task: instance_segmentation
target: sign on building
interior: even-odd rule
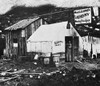
[[[74,12],[74,16],[75,24],[86,24],[91,23],[92,19],[91,21],[91,8],[84,8],[86,9],[82,9],[76,10]]]

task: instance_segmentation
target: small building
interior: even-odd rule
[[[75,29],[72,25],[72,24],[67,22],[68,21],[62,22],[52,24],[44,25],[40,26],[37,31],[32,34],[27,41],[27,52],[39,52],[45,54],[45,56],[50,56],[50,54],[51,52],[54,57],[54,59],[61,58],[66,60],[64,61],[74,61],[75,59],[76,58],[77,58],[83,54],[83,41],[81,36],[80,35]],[[58,60],[59,62],[59,59]]]
[[[38,27],[42,25],[43,24],[47,24],[42,18],[36,17],[38,18],[28,19],[24,19],[16,23],[9,27],[5,28],[5,32],[6,46],[5,50],[6,54],[7,57],[11,57],[16,56],[16,57],[21,56],[26,56],[27,54],[26,50],[27,50],[26,42],[28,41],[26,41],[38,28]]]

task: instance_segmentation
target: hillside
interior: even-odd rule
[[[73,11],[76,9],[85,8],[87,7],[83,7],[69,8],[63,8],[59,7],[59,8],[53,5],[47,4],[49,5],[44,5],[36,7],[32,7],[18,6],[13,7],[12,9],[5,14],[0,16],[0,30],[2,30],[2,32],[5,28],[10,26],[19,21],[23,19],[30,18],[34,18],[34,16],[39,16],[45,19],[49,24],[58,22],[67,21],[67,20],[71,21],[71,22],[78,32],[83,36],[88,34],[89,32],[92,35],[100,37],[100,30],[98,31],[95,30],[95,28],[100,28],[100,25],[97,25],[98,22],[100,22],[100,18],[98,15],[98,17],[94,19],[92,17],[92,23],[86,26],[89,26],[87,27],[84,25],[79,25],[75,26],[74,23],[75,23],[74,20],[74,15]],[[93,11],[92,9],[92,13],[93,15]],[[100,13],[100,12],[99,10],[99,15]],[[90,28],[91,26],[92,28],[92,29]],[[100,8],[98,9],[100,10]]]
[[[64,8],[58,8],[52,5],[42,5],[44,6],[34,7],[25,7],[23,6],[13,7],[12,10],[9,11],[5,14],[0,16],[0,29],[3,30],[5,30],[3,29],[15,23],[20,20],[27,18],[33,18],[35,16],[42,15],[43,14],[50,13],[58,11],[64,10]]]

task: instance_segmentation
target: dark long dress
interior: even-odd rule
[[[72,50],[72,44],[69,42],[67,45],[67,57],[68,61],[71,61],[71,56],[72,52],[71,54]]]

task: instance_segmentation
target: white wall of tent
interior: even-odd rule
[[[79,52],[80,56],[82,54],[84,49],[88,51],[89,55],[90,54],[91,48],[91,43],[92,45],[93,54],[97,55],[97,53],[100,53],[100,38],[93,37],[89,37],[87,36],[81,37],[79,34],[72,25],[70,22],[70,29],[65,28],[67,27],[67,23],[69,22],[65,21],[67,22],[63,22],[46,25],[43,25],[38,28],[36,32],[35,31],[27,41],[27,52],[40,52],[48,54],[49,53],[57,53],[61,52],[64,53],[65,51],[65,36],[78,36],[79,38]]]

